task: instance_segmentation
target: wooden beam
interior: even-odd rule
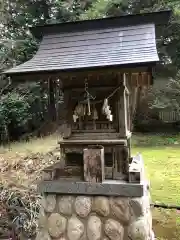
[[[74,140],[68,139],[66,140],[60,141],[59,144],[64,145],[91,145],[96,144],[100,145],[98,144],[107,145],[115,145],[113,144],[120,145],[125,145],[126,147],[127,143],[127,140],[123,139],[118,139],[98,140],[92,139],[94,140],[86,140],[88,139],[82,140]]]
[[[99,90],[104,91],[108,91],[112,90],[112,91],[116,89],[118,86],[89,86],[88,90],[91,91],[95,91]],[[70,86],[64,87],[64,90],[69,89],[74,92],[80,92],[84,91],[84,84],[82,87],[78,87],[74,85]]]
[[[116,129],[105,129],[107,130],[102,129],[90,130],[76,130],[72,129],[72,133],[83,133],[81,134],[86,133],[100,133],[100,134],[105,132],[106,130],[106,133],[116,133]]]
[[[59,78],[63,80],[66,79],[67,81],[67,77],[72,79],[74,77],[83,77],[83,78],[91,75],[91,76],[95,75],[102,76],[100,75],[114,74],[125,73],[123,72],[130,73],[149,72],[150,74],[150,68],[144,65],[145,66],[139,66],[135,65],[137,66],[121,67],[107,67],[95,69],[86,69],[66,71],[59,71],[61,70],[51,71],[47,72],[47,71],[38,72],[30,73],[25,73],[17,75],[12,75],[11,79],[12,78],[15,81],[27,81],[27,79],[32,81],[36,80],[34,79],[41,80],[48,79],[49,77],[54,78]]]
[[[122,80],[123,82],[123,87],[122,85],[123,90],[121,91],[119,91],[119,97],[118,104],[119,112],[118,116],[119,122],[119,128],[120,136],[122,137],[124,137],[122,136],[127,137],[128,128],[127,127],[127,107],[126,92],[125,90],[126,86],[126,74],[124,73],[123,75],[119,75],[119,84]]]
[[[73,179],[75,177],[79,177],[79,180],[84,180],[83,167],[77,164],[77,166],[65,166],[62,162],[58,162],[58,163],[44,169],[43,172],[45,173],[44,177],[45,176],[44,180],[54,180],[58,179],[60,180],[63,178]],[[109,167],[105,166],[105,179],[112,179],[113,167]],[[121,174],[116,172],[113,177],[113,179],[120,180],[124,180],[125,178],[126,177]]]
[[[98,183],[78,182],[74,182],[62,181],[56,180],[58,181],[45,181],[40,183],[38,187],[39,192],[44,193],[56,193],[61,194],[76,195],[105,196],[111,196],[132,197],[142,197],[144,194],[144,190],[146,186],[142,183],[138,184],[134,183],[127,183],[120,181],[107,180],[102,183]]]
[[[127,107],[126,105],[127,111],[127,130],[130,131],[131,131],[131,121],[130,116],[131,118],[130,107],[130,98],[129,93],[128,95],[126,91],[125,95],[127,103]]]
[[[104,157],[104,148],[101,146],[91,146],[88,148],[84,149],[83,160],[84,158],[84,180],[87,182],[100,182],[104,181],[105,177],[104,170],[105,172]]]
[[[77,176],[78,178],[79,176],[79,179],[83,180],[83,176],[82,171],[83,173],[83,168],[79,166],[72,166],[74,167],[68,166],[63,166],[65,167],[59,166],[60,167],[56,166],[52,166],[52,168],[48,168],[43,170],[43,172],[45,172],[47,174],[51,175],[51,180],[54,180],[64,178],[72,178]]]
[[[125,136],[127,136],[128,128],[128,108],[126,94],[126,73],[124,73],[123,76],[124,91],[123,93],[122,100],[122,104],[124,108],[124,128]]]

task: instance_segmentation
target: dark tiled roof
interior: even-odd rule
[[[10,75],[15,74],[32,73],[36,72],[70,70],[76,69],[91,68],[110,66],[115,66],[131,64],[146,64],[159,61],[156,47],[155,32],[155,23],[149,23],[141,24],[139,23],[123,26],[121,18],[120,24],[118,24],[117,18],[111,18],[110,20],[100,20],[104,23],[108,21],[112,24],[103,24],[100,28],[99,21],[96,29],[92,25],[90,26],[90,21],[76,23],[85,26],[87,23],[87,28],[81,28],[69,31],[65,26],[71,26],[72,24],[68,25],[64,24],[62,30],[59,23],[59,28],[55,28],[52,32],[53,26],[49,25],[48,28],[44,29],[43,35],[44,35],[38,51],[32,59],[18,66],[7,71],[6,74]],[[73,26],[77,26],[75,22]],[[113,27],[113,22],[116,23]]]
[[[33,72],[57,70],[74,69],[118,65],[137,63],[146,63],[158,61],[158,57],[156,47],[154,24],[148,24],[146,25],[138,25],[134,27],[125,27],[110,29],[106,29],[94,31],[90,31],[45,35],[41,43],[39,49],[35,56],[30,60],[6,72],[7,73],[18,73]]]

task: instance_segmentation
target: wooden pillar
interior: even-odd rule
[[[129,150],[129,156],[131,159],[131,146],[132,148],[131,143],[131,138],[130,136],[127,140],[127,146]]]
[[[129,165],[129,148],[128,147],[124,147],[122,151],[123,159],[124,166],[123,167],[123,172],[126,176],[128,180]]]
[[[49,78],[48,80],[48,84],[49,98],[48,110],[50,119],[53,121],[57,120],[56,119],[56,107],[55,92],[55,81],[53,79]]]
[[[71,136],[72,128],[71,130],[72,120],[72,115],[70,103],[70,93],[69,91],[65,91],[64,94],[64,100],[59,107],[59,112],[60,110],[59,116],[60,116],[58,120],[59,122],[60,127],[59,130],[62,135],[63,138],[67,138]]]
[[[84,180],[87,182],[101,182],[105,179],[104,168],[105,170],[104,161],[104,148],[101,146],[89,146],[88,148],[84,149],[84,155],[83,153],[84,163]]]
[[[114,159],[113,174],[113,179],[121,179],[119,178],[123,179],[123,173],[124,165],[124,161],[122,151],[122,147],[118,146],[115,146],[114,149]]]
[[[130,116],[131,118],[130,114],[131,116],[130,111],[130,95],[129,97],[130,93],[128,89],[127,88],[126,95],[127,107],[126,105],[127,109],[127,129],[129,133],[131,130],[131,119]]]
[[[122,91],[119,91],[119,99],[118,104],[119,112],[118,116],[119,122],[119,129],[120,137],[126,137],[127,135],[127,126],[128,122],[127,115],[127,106],[126,91],[125,86],[126,88],[126,75],[124,72],[123,76],[121,75],[119,75],[119,84],[123,83],[122,86]]]
[[[132,131],[134,126],[133,126],[136,113],[137,99],[138,92],[138,88],[136,86],[132,91],[131,100],[131,104],[130,102],[131,107],[130,116],[131,121],[130,125],[131,127],[130,126],[130,131]]]

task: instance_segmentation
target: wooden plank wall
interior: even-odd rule
[[[161,111],[159,112],[159,116],[160,120],[162,120],[164,122],[170,123],[178,121],[180,121],[180,114],[178,112],[169,110],[164,110],[166,111]]]

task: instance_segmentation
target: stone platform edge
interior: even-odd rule
[[[143,183],[138,184],[132,183],[112,183],[112,181],[109,183],[100,183],[78,182],[73,182],[54,180],[56,181],[42,181],[38,186],[38,190],[41,194],[45,193],[54,194],[75,195],[107,196],[111,196],[132,197],[140,197],[144,196],[144,194],[147,188],[147,184],[145,182]]]

